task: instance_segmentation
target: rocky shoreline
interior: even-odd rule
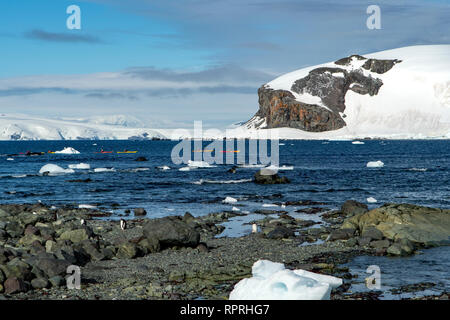
[[[256,260],[263,259],[284,263],[288,268],[302,269],[336,276],[344,279],[344,284],[332,293],[332,299],[377,299],[380,292],[356,293],[349,292],[353,275],[340,265],[359,255],[408,255],[419,249],[446,243],[433,240],[442,238],[449,226],[449,211],[408,205],[388,204],[368,212],[366,205],[352,201],[348,201],[338,210],[320,213],[325,223],[321,225],[311,220],[295,219],[284,212],[267,210],[268,218],[252,222],[259,226],[260,232],[237,238],[217,237],[224,229],[223,223],[243,213],[229,211],[194,217],[188,213],[181,217],[168,217],[156,219],[139,219],[128,220],[126,229],[122,230],[118,221],[99,219],[110,214],[96,210],[66,207],[56,208],[40,204],[0,205],[0,299],[227,299],[235,283],[251,274],[251,267]],[[79,266],[81,271],[81,289],[68,289],[66,285],[67,269],[71,265]],[[402,233],[398,227],[393,234],[387,226],[396,224],[400,219],[415,222]],[[320,212],[313,202],[307,202],[311,215]],[[420,230],[420,239],[409,237],[415,230]],[[437,298],[448,299],[448,294],[444,292]],[[419,284],[415,287],[404,287],[409,290],[423,287]],[[434,229],[440,234],[435,237],[431,234]],[[439,224],[438,229],[426,224]],[[283,205],[296,205],[295,201]],[[431,219],[424,222],[423,215]]]

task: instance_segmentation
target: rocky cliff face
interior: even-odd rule
[[[349,89],[361,95],[376,95],[383,84],[382,80],[376,77],[376,74],[381,74],[388,71],[401,61],[397,60],[386,60],[368,59],[358,55],[355,55],[338,60],[333,64],[337,67],[320,67],[312,70],[305,76],[296,80],[287,90],[274,89],[269,85],[263,85],[258,91],[260,108],[253,118],[248,122],[257,128],[268,128],[289,127],[311,132],[319,132],[336,130],[346,126],[345,120],[345,95]],[[316,102],[311,104],[311,98]]]

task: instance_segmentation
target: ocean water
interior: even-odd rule
[[[171,151],[178,142],[172,141],[34,141],[0,142],[0,203],[32,203],[38,200],[50,205],[75,204],[87,204],[113,211],[113,217],[119,217],[126,208],[144,207],[150,217],[183,214],[188,211],[195,215],[201,215],[222,210],[230,210],[233,206],[250,213],[256,209],[280,209],[276,207],[262,207],[275,203],[297,200],[311,200],[325,203],[324,208],[337,209],[345,200],[354,199],[365,203],[369,197],[375,198],[378,203],[368,203],[370,208],[386,202],[404,202],[444,208],[450,207],[450,141],[388,141],[370,140],[361,145],[355,145],[348,141],[282,141],[279,150],[280,165],[293,166],[293,170],[280,171],[280,175],[287,176],[292,183],[283,185],[256,185],[250,181],[258,168],[238,168],[235,174],[227,172],[233,165],[223,165],[186,171],[178,171],[186,164],[174,165],[171,159]],[[40,167],[50,163],[67,169],[70,164],[86,163],[90,165],[90,170],[75,170],[75,173],[55,176],[39,176]],[[76,148],[81,154],[47,154],[40,156],[24,156],[19,153],[61,150],[66,147]],[[382,160],[385,165],[381,168],[366,168],[367,162]],[[237,204],[226,204],[221,201],[227,197],[238,198]],[[71,180],[89,178],[93,181],[86,183],[67,182]],[[119,154],[115,152],[125,150],[137,150],[137,154]],[[115,171],[94,172],[94,168],[114,168]],[[139,156],[148,158],[146,162],[133,161]],[[169,166],[171,170],[159,170],[157,166]],[[101,149],[115,153],[107,154],[96,153]],[[247,162],[249,152],[247,147],[245,151]],[[292,211],[298,207],[287,207]],[[203,142],[206,149],[209,142]]]
[[[34,203],[38,201],[54,206],[88,204],[113,213],[109,219],[118,219],[124,215],[124,210],[139,207],[145,208],[150,218],[184,214],[187,210],[196,216],[224,210],[238,210],[246,215],[236,217],[225,223],[226,230],[220,236],[241,236],[251,232],[250,222],[265,217],[253,212],[258,209],[273,210],[287,210],[292,216],[320,222],[320,215],[294,212],[303,207],[295,206],[280,207],[275,205],[286,201],[309,200],[323,203],[322,207],[335,210],[346,200],[351,199],[366,202],[369,197],[377,198],[377,203],[368,203],[369,209],[387,202],[411,203],[435,207],[450,208],[450,141],[388,141],[370,140],[357,146],[348,141],[280,141],[280,165],[293,166],[293,170],[280,171],[280,175],[288,177],[292,183],[281,185],[255,185],[251,180],[258,168],[238,168],[235,174],[227,172],[233,165],[221,165],[184,171],[178,171],[186,164],[176,165],[171,162],[171,151],[178,142],[170,141],[36,141],[0,142],[0,203]],[[369,275],[364,272],[369,265],[379,265],[382,271],[383,299],[398,299],[415,295],[436,294],[449,287],[449,246],[429,250],[424,250],[424,254],[408,258],[358,257],[348,264],[352,273],[358,274],[360,282],[352,285],[352,291],[365,291],[364,278]],[[46,164],[55,164],[66,169],[69,164],[88,163],[90,170],[77,170],[73,173],[55,176],[41,176],[38,171]],[[423,293],[395,295],[389,290],[399,286],[424,281],[436,283],[435,287]],[[47,154],[40,156],[24,156],[19,153],[61,150],[66,147],[74,147],[80,154]],[[384,161],[384,168],[366,168],[367,161]],[[123,149],[136,150],[136,154],[116,154]],[[86,183],[67,182],[72,180],[89,178],[93,181]],[[227,196],[237,199],[237,203],[222,203]],[[95,168],[114,168],[115,171],[95,172]],[[102,148],[116,153],[106,154],[95,153]],[[135,162],[136,157],[147,157],[147,162]],[[169,166],[171,170],[159,170],[158,166]],[[248,160],[249,151],[241,150]],[[208,142],[204,142],[204,148],[208,149]]]

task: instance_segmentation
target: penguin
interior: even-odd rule
[[[82,220],[80,221],[82,226],[86,226],[87,223],[86,222],[84,219],[80,219]]]
[[[255,224],[252,224],[252,233],[257,233],[258,231],[257,224],[253,223]]]
[[[121,219],[120,222],[120,226],[121,230],[125,230],[126,228],[126,221],[123,219]]]

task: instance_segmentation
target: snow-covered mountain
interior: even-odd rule
[[[164,134],[157,130],[145,128],[129,128],[121,122],[126,119],[122,116],[117,118],[108,116],[103,121],[100,117],[90,120],[81,119],[75,120],[55,120],[16,114],[0,114],[0,140],[55,140],[104,139],[115,139],[119,140],[128,139],[135,139],[135,140],[156,138],[163,139],[167,138]],[[123,125],[116,125],[106,124],[116,120]]]
[[[260,108],[254,117],[244,125],[231,131],[228,136],[255,137],[262,131],[271,131],[281,138],[302,139],[355,138],[373,137],[392,138],[450,138],[450,45],[428,45],[407,47],[363,55],[354,55],[336,61],[302,69],[283,75],[259,88],[259,98]]]

